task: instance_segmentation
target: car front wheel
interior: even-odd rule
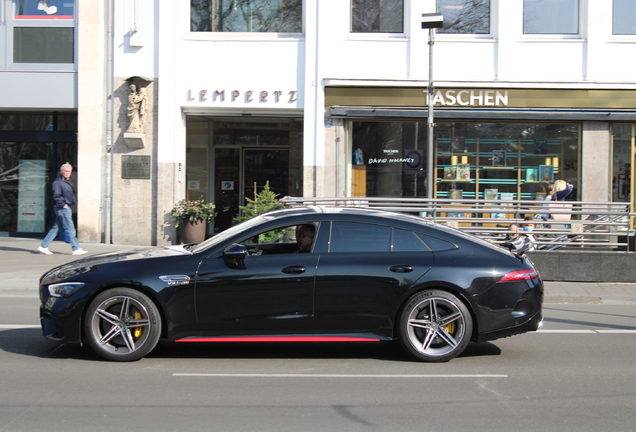
[[[455,296],[447,292],[439,290],[428,290],[413,295],[407,302],[401,313],[399,320],[401,342],[405,349],[418,360],[432,362],[442,362],[450,360],[463,352],[470,341],[473,325],[470,313],[465,305]]]
[[[140,292],[129,288],[114,288],[103,292],[94,299],[87,310],[85,322],[85,332],[90,346],[96,353],[107,360],[118,361],[132,361],[140,359],[146,355],[157,345],[161,332],[161,320],[157,307],[147,296]]]

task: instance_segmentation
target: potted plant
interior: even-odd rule
[[[199,243],[205,240],[206,229],[207,221],[211,220],[214,215],[215,204],[209,203],[205,204],[204,200],[182,200],[177,202],[171,211],[171,215],[175,220],[175,227],[179,229],[180,238],[182,243]]]

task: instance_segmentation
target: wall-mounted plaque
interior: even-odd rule
[[[121,179],[150,179],[150,171],[151,157],[144,155],[122,155],[122,170]]]

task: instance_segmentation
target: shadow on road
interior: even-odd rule
[[[395,362],[410,362],[414,361],[397,342],[373,343],[198,343],[189,344],[183,343],[171,343],[163,341],[145,358],[152,359],[291,359],[371,359]],[[96,361],[102,360],[89,347],[72,344],[63,344],[44,338],[40,330],[35,328],[0,331],[0,350],[10,353],[21,355],[55,359],[70,359]],[[497,356],[501,355],[501,350],[491,343],[475,344],[471,343],[460,357],[474,357]]]

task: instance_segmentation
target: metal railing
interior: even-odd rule
[[[630,251],[630,240],[634,235],[634,219],[636,213],[630,213],[630,203],[616,202],[588,202],[574,201],[558,202],[527,200],[516,200],[498,201],[475,199],[378,198],[367,197],[341,198],[288,197],[279,200],[289,206],[306,206],[311,205],[359,207],[419,215],[433,221],[450,226],[498,244],[513,235],[511,225],[517,225],[519,230],[518,234],[530,236],[534,242],[536,250],[555,251],[565,247],[583,250]],[[532,232],[523,230],[530,226],[534,227]]]

